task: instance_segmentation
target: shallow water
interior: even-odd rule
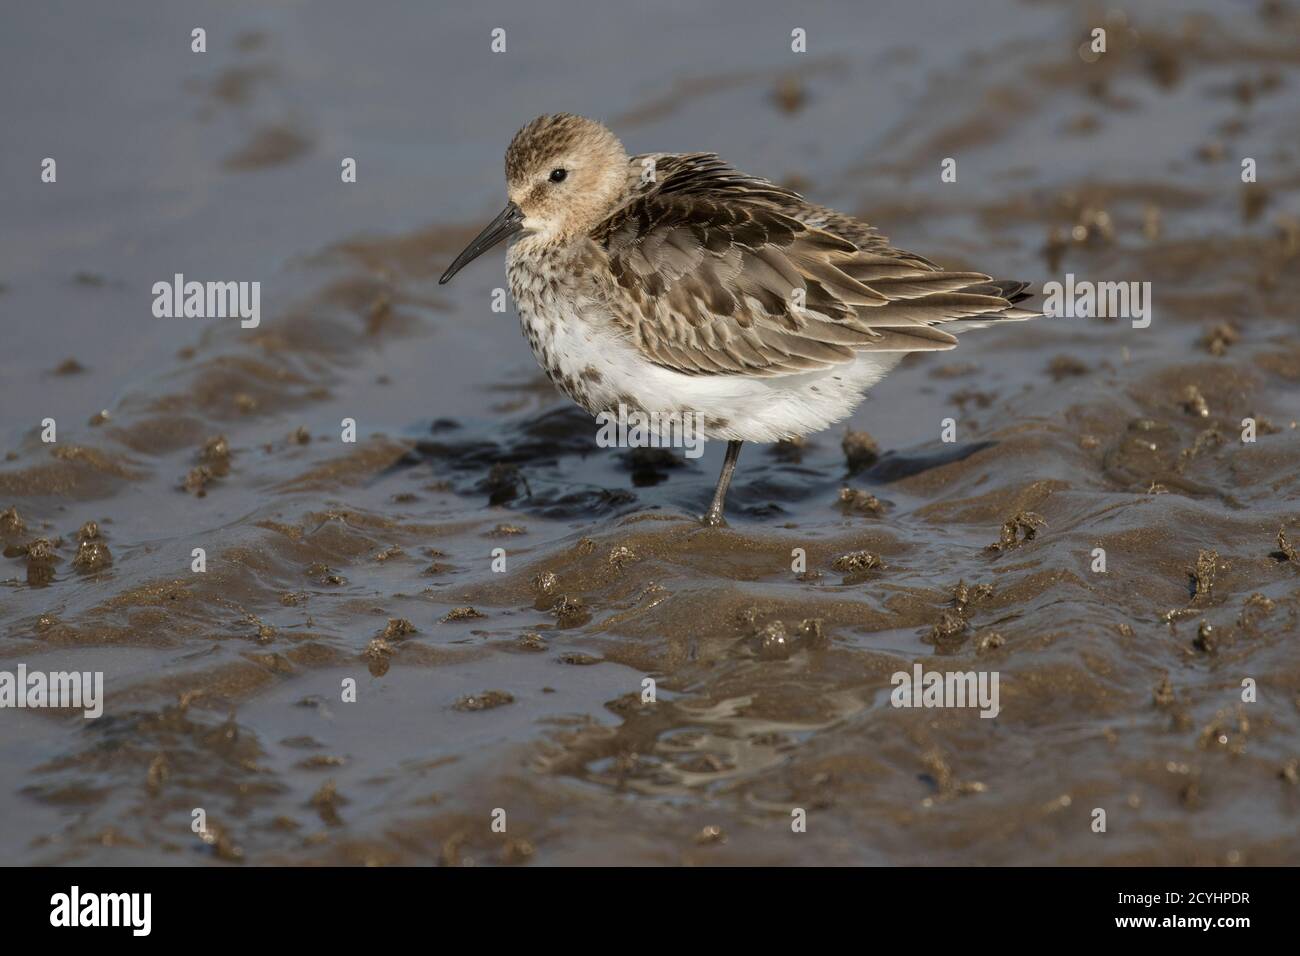
[[[0,860],[9,863],[1295,863],[1300,845],[1300,563],[1279,550],[1279,528],[1300,543],[1300,119],[1300,11],[1292,4],[1146,4],[1106,9],[1054,3],[818,3],[792,20],[784,5],[480,5],[433,14],[416,2],[374,11],[335,1],[305,6],[169,4],[151,11],[52,4],[11,15],[0,38],[0,99],[13,149],[2,150],[0,492],[0,540],[0,668],[104,671],[105,715],[0,711]],[[499,158],[515,129],[534,114],[561,108],[607,119],[633,151],[707,149],[876,223],[904,249],[1003,278],[1151,281],[1154,322],[1058,318],[966,335],[957,351],[909,357],[862,405],[848,426],[875,436],[881,458],[850,473],[837,427],[796,448],[745,446],[725,530],[699,528],[723,449],[692,461],[596,448],[594,424],[545,382],[511,316],[491,312],[491,291],[505,282],[496,251],[441,288],[436,276],[503,200]],[[1001,713],[892,708],[890,675],[915,664],[1000,674]],[[261,280],[262,321],[154,318],[150,286],[179,272],[200,280]],[[95,521],[112,562],[74,563],[85,522]],[[1031,539],[990,550],[1022,512],[1042,517]],[[1108,27],[1109,52],[1087,64],[1077,49],[1095,24]],[[866,549],[884,566],[847,578],[832,563]],[[845,507],[842,488],[876,496],[878,509]],[[23,553],[39,537],[52,542],[52,566]],[[209,53],[189,52],[192,26],[207,25]],[[58,159],[58,184],[38,181],[42,156]],[[358,159],[358,183],[339,183],[341,157]],[[1257,159],[1259,183],[1240,183],[1240,157]],[[788,53],[794,26],[808,30],[809,53]],[[507,53],[487,52],[493,26],[507,29]],[[193,809],[207,811],[208,841],[190,832]],[[1261,422],[1257,442],[1239,441],[1246,416]],[[937,176],[946,156],[959,160],[956,184]],[[356,419],[357,443],[340,441],[341,419]],[[1242,703],[1242,679],[1258,682],[1258,702]],[[57,420],[57,443],[40,441],[45,417]]]

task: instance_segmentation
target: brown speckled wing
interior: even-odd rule
[[[992,318],[1011,307],[1007,297],[1020,293],[1020,283],[994,283],[984,274],[943,272],[927,260],[893,248],[868,225],[807,202],[793,192],[736,171],[711,154],[655,155],[655,182],[637,185],[635,197],[594,230],[591,237],[607,257],[612,284],[606,294],[612,315],[647,359],[686,374],[737,374],[778,375],[825,368],[853,360],[857,351],[908,351],[952,348],[958,339],[936,326],[970,317]],[[639,170],[645,157],[634,157],[631,168]]]

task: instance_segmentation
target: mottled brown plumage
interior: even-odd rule
[[[958,339],[938,326],[949,321],[987,317],[1027,318],[1033,314],[1010,308],[1023,297],[1024,283],[994,283],[982,273],[942,271],[930,261],[895,248],[866,224],[807,202],[796,193],[736,171],[711,154],[631,158],[633,168],[652,158],[658,178],[595,227],[590,237],[608,256],[608,270],[624,297],[610,297],[616,314],[650,361],[687,374],[775,374],[811,370],[852,361],[857,351],[907,351],[952,348]]]

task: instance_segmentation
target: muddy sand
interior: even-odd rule
[[[132,864],[1293,864],[1300,856],[1300,206],[1300,7],[1290,3],[1148,4],[1097,10],[1046,3],[900,5],[868,21],[849,3],[808,16],[809,54],[785,55],[790,26],[775,8],[729,22],[681,8],[668,50],[644,42],[665,26],[642,9],[619,19],[567,1],[564,16],[502,9],[513,69],[491,60],[480,17],[401,4],[382,20],[337,1],[303,11],[242,8],[214,22],[206,56],[190,54],[188,13],[87,11],[71,35],[33,9],[0,36],[0,74],[27,166],[3,169],[12,197],[1,244],[0,669],[103,671],[105,711],[0,710],[0,862]],[[710,442],[704,457],[597,447],[595,424],[545,382],[510,315],[491,312],[491,291],[505,282],[497,251],[442,289],[436,276],[501,202],[500,153],[523,120],[557,107],[605,118],[634,150],[709,150],[877,223],[895,242],[944,264],[1033,281],[1150,281],[1153,319],[1056,318],[968,335],[956,351],[908,357],[845,424],[798,444],[745,447],[724,530],[699,527],[724,450]],[[262,281],[261,320],[154,318],[149,287],[174,275]],[[923,668],[999,674],[1000,712],[892,707],[891,675]],[[586,17],[604,52],[555,58],[575,17]],[[75,83],[32,89],[57,34]],[[39,183],[27,154],[60,157],[58,185]],[[1079,49],[1099,22],[1110,40],[1101,58]],[[358,158],[358,183],[339,183],[340,156]],[[939,181],[942,158],[958,158],[957,183]],[[1241,183],[1241,157],[1257,161],[1258,182]]]

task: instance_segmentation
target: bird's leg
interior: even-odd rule
[[[738,440],[729,440],[724,461],[712,501],[707,513],[702,520],[705,525],[713,527],[725,526],[726,522],[723,515],[726,495],[735,470],[742,442]]]

